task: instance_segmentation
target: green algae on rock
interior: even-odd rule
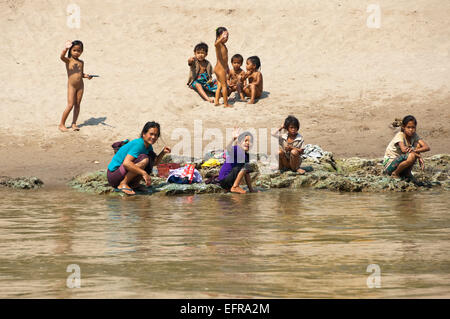
[[[267,163],[260,162],[252,163],[253,171],[251,178],[255,186],[260,189],[287,188],[299,189],[305,187],[310,187],[314,189],[322,189],[345,192],[401,192],[436,189],[450,190],[449,170],[450,155],[446,154],[435,155],[425,159],[425,171],[417,170],[417,164],[415,167],[413,180],[396,179],[384,174],[381,158],[373,159],[367,159],[355,157],[335,160],[332,153],[326,151],[324,156],[319,159],[312,159],[308,158],[303,161],[302,166],[311,166],[312,171],[302,175],[290,171],[282,172],[270,170]],[[166,178],[152,177],[152,186],[145,188],[144,192],[136,192],[140,194],[149,194],[160,193],[166,195],[199,194],[225,192],[219,185],[202,183],[188,184],[178,184],[166,183]],[[114,189],[108,185],[105,170],[81,175],[74,178],[69,184],[73,187],[82,191],[100,194],[113,193]],[[205,168],[198,168],[204,180],[216,176],[219,171],[219,167]]]
[[[36,177],[23,177],[13,178],[5,176],[0,176],[0,187],[6,187],[16,189],[37,189],[43,186],[43,181]]]

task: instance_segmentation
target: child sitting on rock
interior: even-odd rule
[[[298,132],[300,125],[299,121],[295,116],[289,115],[285,120],[283,125],[274,133],[272,135],[278,138],[280,147],[279,152],[279,169],[284,170],[286,169],[291,170],[300,174],[305,174],[305,170],[301,169],[300,167],[302,160],[301,154],[302,155],[304,151],[302,147],[304,141],[302,136]],[[285,134],[280,134],[283,129],[287,131]]]
[[[225,163],[222,166],[220,170],[218,179],[221,187],[234,193],[246,194],[246,191],[239,186],[244,177],[250,192],[255,192],[252,186],[251,181],[250,174],[252,170],[249,163],[249,154],[248,152],[253,142],[253,135],[249,132],[245,132],[239,135],[239,130],[235,129],[233,133],[233,139],[227,147],[227,154]],[[233,145],[237,140],[237,145]]]
[[[395,178],[404,177],[412,177],[411,171],[417,159],[418,160],[422,170],[424,169],[424,162],[421,153],[431,150],[425,141],[420,138],[416,132],[417,121],[414,116],[409,115],[404,117],[402,121],[401,132],[397,133],[386,148],[383,164],[385,168],[385,172]]]

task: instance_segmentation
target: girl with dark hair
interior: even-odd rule
[[[160,135],[160,125],[153,121],[146,123],[141,133],[139,138],[131,141],[121,147],[114,156],[108,166],[107,175],[108,181],[111,186],[118,189],[128,195],[135,195],[134,189],[139,188],[141,179],[143,178],[147,186],[151,186],[151,181],[150,174],[153,166],[159,163],[164,155],[170,153],[171,149],[165,146],[158,156],[153,150],[152,144],[156,143]]]
[[[67,41],[65,47],[60,56],[61,60],[65,63],[68,76],[68,101],[67,106],[63,113],[59,126],[59,130],[63,132],[69,131],[66,127],[65,123],[69,114],[73,107],[73,118],[71,127],[74,131],[78,131],[80,129],[76,124],[80,110],[80,106],[84,90],[83,78],[92,79],[92,76],[84,73],[84,62],[79,59],[83,51],[83,43],[78,40],[74,41]],[[68,57],[65,57],[66,53],[68,53]]]
[[[247,71],[243,77],[244,81],[244,86],[242,90],[245,96],[250,97],[248,104],[254,104],[256,99],[261,97],[263,90],[263,79],[262,74],[260,71],[261,63],[259,57],[255,56],[247,58],[246,67]],[[245,85],[245,80],[248,79],[248,83],[249,84]]]
[[[408,115],[403,118],[402,122],[401,131],[396,134],[387,147],[385,152],[384,161],[385,172],[395,178],[404,177],[413,177],[411,172],[416,160],[418,160],[422,170],[424,169],[424,162],[421,153],[429,151],[430,148],[426,142],[417,135],[416,131],[417,121],[414,116]]]
[[[226,148],[227,152],[226,160],[220,170],[218,179],[221,187],[231,192],[243,194],[247,192],[239,186],[244,178],[251,193],[256,191],[252,188],[250,174],[252,170],[249,164],[249,156],[248,152],[253,142],[253,135],[247,131],[239,134],[239,129],[235,128],[232,140]],[[232,145],[236,143],[236,145]]]
[[[216,106],[218,106],[220,97],[222,95],[224,102],[224,107],[232,107],[228,103],[228,99],[227,74],[229,73],[228,60],[228,50],[225,44],[228,40],[229,34],[225,27],[220,27],[216,29],[216,38],[215,45],[217,61],[216,65],[214,69],[218,83],[214,102]]]
[[[281,170],[286,169],[291,170],[300,174],[305,174],[305,170],[301,169],[300,167],[302,160],[301,156],[304,150],[302,146],[304,142],[303,137],[298,133],[300,126],[299,120],[295,117],[290,114],[285,120],[282,126],[272,135],[278,138],[280,147],[279,152],[279,169]],[[280,134],[283,129],[287,131],[285,134]]]

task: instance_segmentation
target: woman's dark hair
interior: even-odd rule
[[[284,124],[284,129],[288,130],[289,126],[292,125],[296,127],[298,131],[299,127],[300,129],[300,124],[298,119],[294,116],[290,115],[285,119]]]
[[[259,70],[261,66],[261,64],[260,60],[258,56],[252,56],[248,58],[247,61],[249,61],[256,66],[256,70]]]
[[[234,59],[238,59],[241,64],[243,63],[243,59],[242,55],[238,54],[234,54],[236,55],[233,55],[230,61],[231,61],[232,64],[233,62]]]
[[[228,30],[224,27],[218,27],[216,30],[216,39],[220,37],[221,36],[223,32],[227,31]]]
[[[149,131],[149,129],[153,128],[157,128],[158,130],[158,137],[159,137],[161,132],[160,129],[160,124],[154,121],[150,121],[145,124],[140,135],[140,137],[141,137]]]
[[[208,51],[208,45],[206,43],[202,42],[200,43],[198,43],[194,48],[194,53],[201,50],[204,50],[207,55]]]
[[[72,42],[72,45],[68,51],[68,55],[69,59],[71,56],[71,52],[72,48],[76,45],[79,45],[81,47],[81,51],[83,51],[83,44],[80,40],[76,40]]]
[[[416,126],[417,126],[417,121],[415,117],[411,115],[408,115],[404,117],[402,121],[402,127],[401,129],[403,133],[403,128],[411,121],[413,121]]]
[[[241,143],[244,141],[246,136],[250,136],[250,143],[253,144],[253,135],[248,131],[246,131],[242,133],[238,136],[238,142]]]

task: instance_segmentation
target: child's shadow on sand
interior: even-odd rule
[[[270,93],[271,92],[265,91],[263,91],[260,97],[256,99],[255,104],[259,102],[261,100],[269,97]],[[236,99],[234,93],[232,93],[229,98],[230,100],[230,104],[234,104],[236,102],[242,102],[242,100],[238,99]],[[248,99],[250,98],[246,98],[246,101],[250,100]]]
[[[111,127],[114,127],[104,122],[107,118],[108,117],[103,117],[95,118],[91,117],[91,118],[87,120],[83,123],[79,125],[78,126],[78,127],[91,126],[96,126],[101,124],[102,125]]]

